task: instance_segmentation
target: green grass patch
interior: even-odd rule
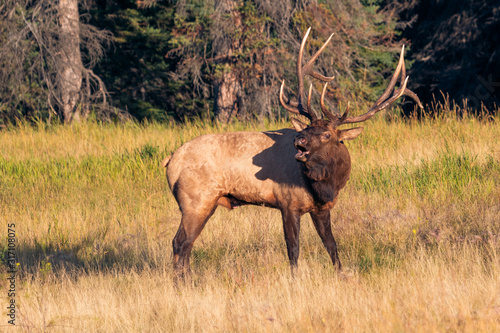
[[[352,177],[351,182],[352,186],[367,193],[377,192],[389,196],[414,195],[420,197],[433,197],[442,195],[465,198],[469,198],[478,195],[491,195],[500,177],[500,164],[492,156],[488,156],[485,163],[480,163],[475,156],[465,153],[461,154],[445,153],[432,160],[423,160],[417,165],[408,164],[401,166],[392,166],[378,167],[368,172]]]

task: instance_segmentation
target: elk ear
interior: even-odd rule
[[[307,124],[306,124],[295,118],[291,118],[291,121],[293,126],[298,133],[306,128],[307,128]]]
[[[339,133],[338,140],[341,141],[350,140],[354,139],[362,133],[363,129],[363,127],[358,127],[354,128],[345,130],[340,130]]]

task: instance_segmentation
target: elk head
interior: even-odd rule
[[[331,154],[346,140],[354,139],[363,131],[362,127],[340,130],[339,126],[347,124],[363,122],[370,118],[378,112],[386,108],[400,97],[404,95],[408,96],[416,101],[421,109],[422,106],[416,94],[406,88],[408,79],[404,62],[404,45],[402,49],[398,65],[386,89],[367,113],[359,116],[348,117],[349,106],[342,116],[335,115],[326,108],[324,98],[328,82],[332,81],[335,77],[326,77],[312,70],[312,65],[331,40],[333,33],[329,38],[304,66],[302,66],[305,44],[311,28],[309,28],[303,38],[299,51],[297,66],[298,86],[297,101],[291,101],[283,95],[284,81],[281,86],[279,97],[281,105],[289,112],[302,115],[309,119],[311,123],[308,125],[295,118],[290,119],[298,133],[294,143],[298,152],[294,157],[299,161],[312,166],[316,160],[327,161],[335,156]],[[309,75],[321,81],[325,82],[321,96],[320,103],[321,109],[326,119],[318,119],[315,113],[311,108],[312,85],[310,85],[306,104],[305,106],[304,79],[305,75]],[[310,172],[309,177],[317,181],[329,176],[327,171]],[[400,76],[400,88],[394,88]]]

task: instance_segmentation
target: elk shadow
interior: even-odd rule
[[[284,184],[296,186],[303,186],[301,174],[302,174],[302,166],[295,158],[296,150],[294,146],[294,139],[297,133],[294,129],[283,129],[276,131],[262,132],[274,141],[273,145],[252,157],[252,164],[261,168],[254,176],[259,180],[264,181],[269,179],[279,184]]]
[[[90,233],[77,242],[64,245],[52,243],[46,243],[41,240],[36,240],[32,243],[21,242],[16,244],[15,253],[15,260],[19,264],[15,273],[22,279],[33,279],[49,273],[55,277],[64,276],[77,279],[80,274],[101,271],[128,271],[133,270],[137,272],[157,267],[164,267],[166,262],[170,263],[168,256],[161,258],[156,257],[141,244],[147,244],[146,235],[140,233],[134,234],[128,234],[121,236],[116,242],[108,243],[104,240],[104,235],[97,233]],[[6,261],[7,255],[4,250],[1,257],[4,268],[9,269]],[[167,247],[170,242],[166,241],[163,247]]]

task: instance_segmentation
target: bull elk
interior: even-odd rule
[[[334,77],[325,77],[312,69],[312,65],[330,41],[333,34],[303,67],[302,62],[305,44],[310,31],[310,27],[301,41],[297,66],[298,86],[297,101],[292,101],[283,95],[283,81],[279,95],[280,104],[289,112],[302,115],[310,120],[309,126],[296,118],[291,119],[294,129],[284,129],[266,132],[238,132],[204,135],[182,145],[171,157],[164,160],[169,186],[182,213],[180,225],[173,241],[174,270],[179,277],[190,273],[189,258],[193,244],[218,206],[229,208],[250,204],[271,207],[281,211],[288,256],[293,274],[299,255],[299,233],[301,216],[308,213],[335,267],[341,269],[336,243],[331,230],[330,211],[337,201],[339,192],[347,183],[351,168],[350,156],[343,141],[355,139],[363,131],[362,127],[338,129],[341,125],[363,122],[390,105],[403,95],[411,97],[422,107],[417,95],[406,88],[407,80],[402,48],[398,65],[387,88],[367,113],[349,118],[348,110],[339,117],[325,108],[324,99],[327,84]],[[306,102],[304,88],[304,78],[307,74],[325,83],[319,104],[326,119],[318,119],[311,107],[311,88]],[[394,88],[399,76],[401,77],[399,89]]]

